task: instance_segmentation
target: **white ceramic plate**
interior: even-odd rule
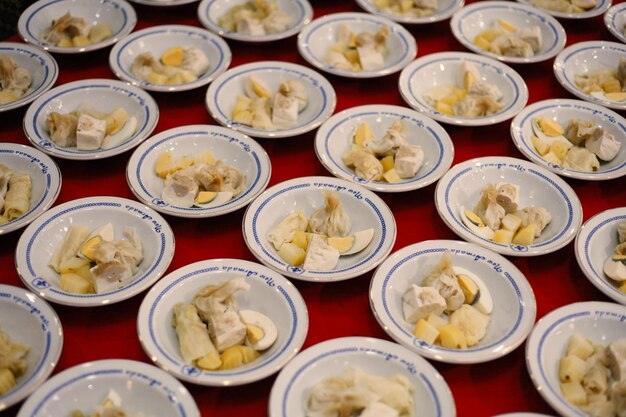
[[[142,413],[146,416],[191,417],[200,417],[200,413],[191,394],[181,383],[160,369],[142,362],[118,359],[109,359],[84,363],[65,370],[56,375],[39,388],[24,404],[17,415],[19,417],[49,417],[70,416],[76,409],[86,413],[93,411],[95,406],[102,404],[110,390],[114,390],[120,397],[122,406],[127,412]]]
[[[384,17],[365,13],[336,13],[317,18],[303,28],[298,37],[298,49],[302,57],[313,66],[324,71],[335,75],[352,78],[371,78],[385,76],[399,71],[412,61],[415,57],[417,52],[417,45],[414,37],[402,26]],[[342,24],[347,24],[355,35],[365,31],[374,33],[384,26],[388,27],[390,32],[386,44],[388,50],[383,67],[375,70],[349,71],[329,65],[325,60],[326,53],[336,42],[338,27]]]
[[[334,115],[321,126],[316,135],[315,150],[319,160],[333,175],[359,184],[366,188],[381,192],[401,192],[422,188],[436,181],[450,168],[454,155],[454,147],[448,134],[437,122],[413,110],[398,106],[384,105],[366,105],[352,108]],[[371,127],[375,137],[379,139],[383,137],[387,129],[397,119],[403,119],[405,131],[404,137],[411,144],[421,146],[424,152],[424,163],[415,177],[402,182],[393,184],[382,181],[369,181],[357,176],[352,168],[348,168],[342,161],[342,156],[352,147],[354,130],[362,123],[366,123]]]
[[[165,7],[178,6],[193,3],[199,0],[130,0],[131,2],[139,4],[148,5],[146,6]]]
[[[32,293],[24,289],[8,285],[0,284],[0,310],[2,314],[0,321],[0,329],[6,333],[13,342],[20,343],[28,347],[27,364],[27,372],[16,380],[17,384],[13,389],[0,396],[0,411],[5,409],[20,401],[29,395],[40,385],[44,382],[54,369],[61,354],[63,343],[63,331],[59,318],[53,309],[44,301]]]
[[[504,255],[515,256],[535,256],[551,253],[561,248],[574,239],[582,221],[582,207],[576,194],[568,184],[556,175],[537,165],[527,161],[514,158],[500,157],[483,157],[470,160],[455,165],[439,180],[435,193],[435,203],[439,214],[448,227],[463,239],[480,245]],[[461,220],[460,206],[472,210],[478,202],[485,186],[490,183],[495,185],[499,182],[508,182],[520,186],[520,208],[531,206],[544,207],[552,214],[552,220],[532,245],[528,246],[500,244],[480,237],[468,229]]]
[[[226,30],[219,25],[219,19],[233,7],[244,3],[248,0],[202,0],[198,8],[198,18],[204,27],[226,38],[244,42],[268,42],[287,38],[296,34],[307,24],[311,21],[313,15],[313,11],[310,3],[306,0],[279,0],[275,1],[279,10],[284,12],[292,18],[292,23],[288,29],[281,32],[262,35],[251,35],[234,32]]]
[[[190,264],[169,274],[158,282],[145,297],[140,308],[137,321],[139,339],[147,355],[159,366],[178,378],[195,384],[211,386],[228,386],[246,384],[262,379],[279,371],[302,347],[308,331],[308,314],[305,303],[297,289],[284,277],[264,266],[248,261],[233,259],[214,259]],[[180,302],[192,303],[194,295],[208,285],[221,283],[237,276],[245,276],[251,290],[237,292],[235,296],[241,309],[251,309],[266,315],[276,324],[278,331],[278,338],[267,351],[261,352],[261,356],[246,366],[229,370],[207,371],[186,364],[180,354],[178,341],[175,329],[171,325],[173,306]]]
[[[516,146],[528,159],[560,175],[567,177],[588,180],[609,180],[626,175],[626,120],[617,113],[595,104],[577,100],[561,99],[551,99],[533,103],[520,112],[513,120],[511,124],[511,135]],[[531,139],[533,135],[532,119],[541,116],[545,116],[559,123],[566,128],[570,119],[593,120],[622,143],[619,153],[611,162],[600,162],[600,170],[593,172],[587,172],[570,169],[547,162],[535,149]]]
[[[243,228],[244,238],[249,249],[261,262],[282,274],[301,280],[330,282],[348,279],[364,274],[382,262],[392,249],[397,233],[395,220],[391,211],[384,201],[372,192],[360,186],[341,179],[329,177],[304,177],[286,181],[271,187],[264,192],[248,206],[244,217]],[[338,265],[331,271],[312,271],[289,265],[280,258],[273,246],[266,238],[267,232],[280,223],[288,214],[298,209],[304,210],[308,218],[315,209],[325,206],[322,190],[338,191],[344,209],[351,220],[351,233],[374,227],[374,237],[365,249],[353,255],[340,257]]]
[[[566,34],[564,28],[555,18],[535,7],[512,2],[498,1],[486,1],[469,5],[455,13],[451,20],[452,33],[458,41],[473,52],[494,58],[504,62],[516,64],[541,62],[553,58],[562,50],[566,42]],[[539,51],[530,57],[515,57],[499,55],[481,48],[474,43],[474,39],[483,32],[498,24],[500,19],[512,24],[518,29],[538,26],[541,31],[542,46]]]
[[[156,126],[159,118],[159,110],[156,102],[147,92],[121,81],[104,79],[89,79],[64,84],[47,92],[34,101],[25,113],[23,124],[25,135],[33,145],[46,153],[59,158],[77,160],[89,160],[105,158],[117,155],[135,147],[149,136]],[[79,150],[75,147],[62,147],[55,144],[51,139],[46,123],[46,119],[51,112],[68,113],[76,110],[83,103],[92,105],[97,111],[110,112],[119,107],[125,108],[129,116],[134,116],[137,120],[137,127],[135,132],[130,138],[116,146],[92,151]]]
[[[133,29],[137,21],[137,16],[132,6],[126,0],[41,0],[30,5],[20,16],[17,28],[20,35],[25,41],[53,53],[66,54],[74,54],[88,52],[104,48],[114,44],[121,39],[127,36]],[[105,23],[109,25],[112,31],[113,35],[103,41],[88,45],[76,47],[61,47],[43,42],[44,30],[50,26],[52,21],[61,17],[69,11],[72,16],[81,17],[90,25]]]
[[[604,21],[605,25],[610,32],[619,40],[624,43],[626,43],[625,27],[626,23],[626,3],[620,3],[615,5],[608,9],[604,16]]]
[[[393,21],[404,24],[424,24],[438,22],[449,18],[459,9],[463,6],[465,0],[443,0],[437,2],[438,6],[437,10],[433,15],[420,17],[414,16],[407,16],[383,11],[376,7],[372,0],[356,0],[357,3],[361,8],[369,13],[380,15],[385,17]]]
[[[0,225],[0,235],[8,233],[19,229],[25,226],[34,220],[52,206],[59,194],[61,187],[61,174],[59,169],[55,162],[49,157],[36,149],[23,145],[8,143],[0,143],[0,158],[3,164],[7,166],[14,171],[24,171],[29,173],[31,180],[32,188],[29,209],[27,213],[15,220],[6,224]]]
[[[414,388],[413,401],[416,415],[423,417],[456,417],[455,403],[449,388],[442,376],[424,359],[405,348],[389,341],[364,337],[345,337],[322,342],[307,349],[298,355],[280,372],[273,385],[269,401],[269,417],[287,417],[304,415],[305,406],[310,392],[314,385],[329,377],[338,376],[351,367],[357,367],[371,374],[385,377],[400,374],[407,378]]]
[[[300,65],[276,61],[263,61],[241,65],[231,69],[220,76],[210,85],[207,91],[205,103],[210,114],[220,124],[253,137],[264,138],[280,138],[296,136],[315,129],[331,116],[334,111],[337,101],[335,92],[328,80],[315,71]],[[245,79],[250,75],[254,75],[264,81],[272,92],[276,92],[283,81],[294,79],[304,84],[308,95],[308,104],[298,116],[298,123],[296,127],[289,129],[268,131],[257,129],[237,123],[231,119],[232,111],[235,105],[238,95],[245,95],[244,88]]]
[[[614,42],[598,41],[590,41],[588,42],[582,42],[569,46],[559,53],[554,62],[553,69],[558,82],[567,90],[574,95],[584,100],[618,110],[626,110],[626,100],[620,102],[597,98],[583,92],[575,83],[574,79],[575,75],[592,74],[601,70],[605,70],[610,69],[616,71],[621,58],[626,57],[626,45]]]
[[[53,86],[57,79],[59,71],[58,66],[54,58],[48,53],[36,47],[27,44],[8,42],[2,42],[0,45],[0,54],[6,54],[15,61],[19,66],[27,69],[31,77],[31,83],[29,88],[26,93],[20,98],[14,101],[0,105],[0,113],[26,105],[34,100]]]
[[[612,0],[597,0],[597,4],[596,7],[581,13],[568,13],[555,11],[539,7],[534,5],[531,0],[517,0],[518,2],[536,7],[559,19],[585,19],[594,17],[602,14],[611,6]]]
[[[511,352],[523,342],[532,329],[536,314],[536,303],[532,288],[524,276],[512,263],[502,256],[470,243],[448,240],[431,240],[410,245],[392,254],[376,271],[370,284],[370,305],[377,320],[383,329],[396,341],[411,350],[429,359],[450,363],[478,363],[497,359]],[[467,269],[480,277],[489,289],[494,305],[485,337],[475,346],[465,349],[450,349],[437,345],[430,345],[412,335],[414,325],[404,320],[402,296],[412,284],[420,285],[422,281],[439,262],[442,255],[447,251],[451,252],[453,265]]]
[[[413,108],[440,122],[451,124],[467,126],[481,126],[490,125],[510,119],[523,109],[528,100],[528,88],[520,75],[508,66],[494,59],[474,54],[461,52],[442,52],[427,55],[414,61],[403,69],[399,79],[399,89],[404,100]],[[445,84],[457,84],[458,73],[461,62],[471,62],[476,66],[482,77],[483,81],[495,85],[502,91],[504,108],[496,114],[477,118],[465,118],[457,116],[450,116],[437,111],[425,102],[423,95],[435,87]]]
[[[48,211],[31,224],[21,236],[16,249],[16,267],[21,280],[31,290],[45,299],[56,303],[82,307],[107,305],[124,300],[137,294],[151,286],[165,272],[171,261],[174,251],[174,235],[166,221],[155,211],[135,201],[116,197],[93,197],[75,200],[59,205]],[[93,230],[109,222],[113,223],[116,239],[122,238],[123,228],[127,226],[134,227],[142,241],[144,259],[139,265],[133,281],[128,285],[112,292],[97,294],[75,294],[63,291],[59,286],[59,275],[48,264],[54,253],[61,243],[71,225],[84,225]]]
[[[566,417],[585,417],[589,415],[564,399],[561,393],[558,372],[560,359],[565,353],[570,338],[575,334],[579,334],[595,343],[605,345],[626,335],[626,311],[624,306],[612,303],[598,302],[579,302],[561,307],[549,313],[539,320],[528,338],[526,345],[526,365],[532,380],[539,393],[554,409],[560,415]]]
[[[271,175],[271,164],[267,153],[257,142],[245,135],[222,127],[206,125],[192,125],[172,129],[159,133],[143,143],[133,154],[128,162],[126,176],[130,188],[139,199],[154,209],[163,213],[181,217],[210,217],[232,212],[246,205],[266,188]],[[245,174],[246,186],[240,195],[223,204],[208,208],[191,207],[185,208],[171,205],[161,199],[164,180],[156,175],[155,164],[158,158],[167,151],[171,151],[175,159],[185,155],[192,156],[206,150],[210,150],[216,160],[222,160],[228,165],[238,169]]]
[[[607,210],[596,215],[587,220],[576,237],[575,246],[576,259],[581,270],[593,285],[606,295],[619,303],[626,305],[626,295],[618,289],[617,283],[609,279],[603,272],[603,265],[607,258],[613,254],[618,243],[617,234],[617,225],[621,222],[626,220],[626,207]]]
[[[115,45],[112,49],[109,56],[109,64],[114,74],[120,79],[149,91],[162,92],[172,92],[187,91],[207,85],[226,70],[230,64],[232,57],[231,51],[227,43],[220,37],[204,29],[191,26],[179,25],[162,25],[139,30]],[[149,52],[158,60],[165,51],[173,47],[195,47],[201,49],[209,60],[210,66],[208,70],[195,81],[181,84],[169,85],[152,84],[136,77],[130,69],[135,58],[142,53]]]

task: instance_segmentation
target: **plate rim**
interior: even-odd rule
[[[370,282],[369,293],[370,308],[378,323],[385,333],[398,343],[410,350],[428,359],[444,363],[457,364],[472,364],[483,363],[499,359],[511,353],[522,345],[532,330],[535,322],[537,312],[536,299],[531,285],[523,273],[511,262],[503,256],[481,246],[469,242],[453,240],[439,239],[418,242],[399,249],[388,257],[377,269]],[[389,271],[386,276],[382,276],[382,271],[393,263],[392,270],[402,262],[410,262],[410,259],[419,254],[443,248],[456,250],[465,252],[474,251],[474,255],[468,252],[467,256],[475,255],[479,256],[488,255],[497,261],[498,267],[506,266],[512,273],[508,279],[515,285],[510,289],[517,293],[517,298],[521,306],[518,319],[520,327],[515,326],[497,346],[492,346],[494,350],[481,353],[465,350],[448,349],[433,345],[425,349],[414,337],[411,343],[394,329],[393,320],[387,312],[378,311],[377,307],[381,299],[381,279],[390,279],[394,271]],[[510,341],[507,345],[503,345],[506,340]],[[522,293],[528,298],[523,299]],[[515,335],[516,340],[510,340]]]
[[[219,36],[203,27],[193,26],[181,24],[165,24],[155,26],[147,27],[134,32],[115,44],[109,53],[108,60],[110,71],[121,81],[150,92],[169,93],[173,93],[193,90],[210,84],[228,69],[232,61],[232,52],[228,44]],[[183,32],[192,33],[197,36],[205,38],[206,42],[213,45],[223,56],[215,67],[211,66],[208,71],[199,78],[192,82],[174,85],[167,85],[153,84],[139,79],[128,74],[128,72],[119,65],[119,56],[128,45],[136,41],[141,37],[160,34],[163,32],[169,33],[176,32]]]
[[[596,104],[615,110],[622,111],[626,110],[626,101],[620,103],[597,98],[586,94],[582,91],[569,80],[565,74],[565,64],[567,59],[584,50],[591,49],[614,49],[621,50],[622,53],[626,54],[626,44],[611,41],[607,41],[598,40],[594,41],[586,41],[575,43],[563,49],[556,57],[553,64],[553,72],[559,84],[571,94],[584,101]]]
[[[573,170],[559,166],[554,166],[529,148],[529,143],[523,140],[520,133],[521,129],[520,123],[520,119],[528,117],[531,112],[537,112],[543,108],[547,109],[565,106],[571,107],[576,106],[583,106],[594,111],[604,112],[608,116],[613,118],[620,122],[622,126],[626,126],[626,119],[616,112],[598,104],[583,100],[564,98],[556,98],[537,101],[527,106],[512,119],[510,127],[510,135],[513,142],[517,148],[529,161],[537,164],[554,173],[563,177],[578,179],[582,180],[599,181],[615,179],[626,175],[626,156],[623,163],[615,169],[613,174],[607,174],[603,171],[590,172],[578,171]],[[624,127],[624,136],[626,139],[626,127]]]
[[[397,235],[397,226],[392,212],[388,205],[375,193],[358,185],[339,178],[327,176],[305,176],[286,180],[269,187],[247,206],[242,222],[242,232],[247,248],[259,262],[282,275],[302,281],[319,282],[337,282],[355,278],[365,274],[373,269],[385,260],[393,248]],[[298,267],[292,267],[285,263],[281,270],[263,255],[263,251],[259,252],[252,243],[250,234],[254,234],[251,218],[253,210],[259,210],[260,205],[266,202],[270,194],[291,187],[298,187],[308,183],[314,183],[324,181],[357,192],[370,199],[375,206],[385,212],[389,219],[388,229],[390,236],[386,239],[381,241],[381,247],[387,245],[377,257],[372,257],[366,267],[362,269],[337,273],[333,271],[324,272],[321,276],[311,276],[310,273]]]
[[[45,43],[38,38],[29,33],[29,22],[32,16],[41,9],[55,3],[61,2],[78,3],[78,0],[41,0],[32,4],[22,12],[17,23],[17,32],[21,39],[25,42],[51,53],[56,53],[64,55],[73,54],[82,54],[106,48],[114,44],[128,36],[133,30],[137,23],[137,14],[132,5],[127,0],[95,0],[99,3],[117,3],[126,15],[125,18],[125,23],[117,34],[97,43],[79,47],[61,47]]]
[[[427,187],[439,180],[451,166],[455,155],[454,145],[449,134],[438,122],[423,114],[410,108],[395,105],[379,104],[368,104],[348,108],[334,114],[323,123],[317,131],[314,142],[314,148],[317,158],[327,171],[337,178],[342,179],[360,185],[365,188],[377,192],[387,192],[391,193],[411,191]],[[436,140],[441,148],[441,159],[432,170],[425,175],[399,184],[391,184],[380,181],[372,181],[354,180],[357,174],[347,175],[339,164],[330,157],[329,153],[324,150],[327,140],[330,134],[325,131],[332,122],[338,125],[349,118],[357,116],[359,111],[364,113],[369,111],[376,113],[388,113],[393,112],[404,113],[423,123],[433,124],[428,129],[439,130]]]
[[[596,301],[586,301],[582,302],[577,302],[559,307],[549,312],[537,321],[531,333],[528,337],[525,350],[525,361],[527,372],[535,388],[546,402],[556,411],[563,416],[574,417],[585,417],[587,414],[567,403],[560,396],[549,392],[554,389],[543,374],[543,369],[538,360],[534,357],[541,354],[540,347],[543,343],[543,339],[547,336],[550,329],[566,319],[573,320],[583,316],[590,316],[592,311],[597,310],[601,310],[623,316],[623,306],[615,303]]]
[[[611,6],[606,12],[603,17],[605,26],[614,37],[623,43],[626,43],[626,36],[623,31],[620,33],[614,23],[614,21],[618,14],[626,12],[626,4],[622,3],[618,3]]]
[[[443,13],[438,14],[436,13],[430,16],[424,17],[416,17],[395,15],[391,13],[387,13],[382,11],[369,1],[367,0],[356,0],[357,3],[365,12],[381,16],[398,23],[405,25],[414,25],[436,23],[448,19],[457,11],[464,6],[466,0],[453,0],[451,10],[447,10]]]
[[[140,202],[163,214],[184,218],[206,218],[220,216],[240,209],[246,206],[265,190],[271,178],[272,170],[271,160],[263,147],[253,139],[243,133],[215,125],[194,124],[177,127],[162,131],[146,140],[137,147],[128,160],[126,167],[126,181],[131,191]],[[138,162],[153,150],[145,148],[153,148],[168,140],[183,140],[191,134],[198,133],[192,130],[203,129],[225,135],[232,135],[233,139],[238,139],[244,149],[249,149],[259,155],[259,185],[254,185],[245,192],[254,191],[248,196],[237,203],[229,206],[229,202],[225,203],[222,208],[209,208],[185,209],[170,205],[162,206],[154,202],[158,197],[148,200],[145,192],[137,188],[142,188],[140,178],[137,172],[139,168]]]
[[[540,8],[540,9],[544,11],[558,19],[572,20],[576,21],[576,20],[592,18],[600,15],[604,13],[612,4],[612,0],[604,0],[600,7],[596,7],[590,10],[580,13],[566,13],[554,11],[548,10],[550,9]],[[539,8],[539,7],[534,5],[528,0],[516,0],[517,2],[529,5]]]
[[[582,223],[583,213],[582,206],[577,195],[570,185],[557,175],[540,166],[529,161],[511,157],[492,156],[474,158],[461,162],[451,168],[438,182],[435,191],[435,206],[440,217],[449,229],[462,239],[468,242],[477,244],[501,255],[523,257],[539,256],[551,253],[566,246],[574,239]],[[538,175],[543,177],[553,184],[558,184],[562,191],[571,200],[572,210],[572,226],[562,232],[563,236],[546,248],[527,249],[523,251],[510,249],[510,245],[502,245],[479,237],[465,228],[457,228],[449,219],[446,211],[442,207],[445,203],[443,197],[444,182],[448,181],[451,175],[457,175],[477,164],[482,165],[486,163],[516,165],[526,170],[531,169],[536,171]]]
[[[313,17],[313,9],[308,0],[290,0],[302,8],[302,19],[297,22],[289,29],[278,33],[262,35],[258,36],[239,34],[222,29],[219,25],[214,23],[208,16],[209,9],[213,3],[220,0],[201,0],[197,10],[197,18],[205,28],[225,38],[237,41],[253,43],[260,43],[271,42],[279,40],[286,39],[299,33],[303,27],[310,23]]]
[[[36,207],[30,209],[22,216],[13,221],[0,226],[0,236],[16,231],[28,225],[52,207],[56,201],[60,193],[62,186],[62,174],[56,162],[49,156],[42,152],[38,149],[30,146],[9,142],[2,142],[0,145],[0,154],[10,152],[14,154],[17,152],[24,153],[29,152],[33,154],[28,158],[28,155],[24,155],[34,163],[37,159],[42,172],[47,171],[43,174],[50,176],[49,180],[51,185],[50,190],[51,194],[46,199],[47,191]]]
[[[45,63],[51,67],[51,70],[49,76],[44,78],[41,85],[38,89],[31,92],[23,96],[18,99],[0,106],[0,113],[18,108],[29,104],[48,91],[53,87],[58,78],[59,70],[58,64],[53,56],[46,51],[36,47],[34,45],[15,42],[0,42],[0,50],[5,48],[22,49],[33,57],[35,54],[40,61],[45,61]]]
[[[165,219],[158,213],[149,207],[137,201],[115,196],[93,196],[68,201],[56,206],[39,217],[24,230],[17,243],[15,251],[15,266],[20,280],[26,287],[44,300],[58,304],[76,307],[98,307],[114,304],[136,296],[151,287],[166,272],[173,258],[175,250],[175,239],[173,231]],[[162,253],[152,266],[141,282],[134,280],[131,284],[116,290],[118,296],[111,296],[111,292],[100,294],[88,294],[84,295],[68,293],[60,290],[50,291],[51,285],[45,280],[31,274],[29,270],[27,253],[35,235],[39,233],[42,228],[57,216],[62,216],[72,211],[82,209],[93,204],[109,206],[122,209],[124,205],[128,206],[137,214],[149,219],[162,235]]]
[[[26,384],[22,383],[18,383],[15,387],[0,397],[0,411],[7,409],[26,398],[41,386],[48,378],[57,366],[60,357],[63,349],[64,339],[64,331],[59,317],[50,304],[30,291],[26,289],[7,284],[0,284],[0,296],[4,297],[5,293],[12,297],[11,301],[21,296],[20,305],[23,304],[31,308],[30,314],[38,313],[41,314],[40,319],[47,324],[46,329],[50,334],[50,350],[47,355],[45,351],[35,371]],[[25,301],[26,297],[30,301]]]
[[[296,368],[304,369],[310,361],[315,360],[317,356],[324,356],[334,352],[353,351],[364,349],[369,352],[386,350],[396,355],[403,355],[412,359],[412,363],[405,366],[415,366],[411,368],[417,374],[419,370],[421,379],[425,381],[430,391],[431,395],[434,394],[435,398],[444,397],[446,401],[435,402],[441,409],[439,415],[452,417],[456,416],[456,404],[449,386],[443,377],[432,364],[422,357],[415,354],[403,346],[393,342],[378,338],[363,336],[347,336],[325,340],[310,346],[298,354],[282,369],[273,383],[268,402],[268,415],[272,417],[283,417],[286,413],[276,411],[283,408],[286,397],[283,395],[284,391],[278,392],[279,387],[287,385],[287,393],[290,389],[286,382],[297,369]],[[308,361],[302,366],[303,361]],[[431,376],[431,380],[426,379]],[[278,401],[282,405],[276,404]]]
[[[528,87],[519,73],[505,63],[486,56],[468,52],[454,52],[437,52],[423,56],[413,61],[402,70],[398,82],[398,87],[402,98],[409,107],[428,116],[437,121],[451,125],[473,127],[490,125],[507,121],[512,118],[526,106],[529,98],[529,92]],[[460,118],[456,116],[450,116],[440,113],[426,105],[422,104],[410,91],[410,84],[411,76],[422,66],[433,64],[434,60],[470,60],[491,66],[506,74],[513,86],[518,91],[508,109],[489,116],[478,118]]]
[[[167,391],[169,395],[175,395],[179,405],[183,405],[188,413],[187,417],[201,417],[200,412],[192,395],[182,383],[161,369],[149,364],[135,360],[125,359],[99,359],[78,364],[65,369],[56,374],[49,379],[34,393],[23,403],[16,417],[31,417],[33,412],[42,405],[50,393],[62,388],[55,385],[63,384],[64,385],[77,379],[75,375],[89,375],[101,371],[105,371],[109,368],[115,367],[124,372],[133,374],[142,373],[137,375],[139,378],[144,376],[154,379],[158,378],[167,383],[169,387],[164,387]],[[168,389],[173,386],[176,389]]]
[[[337,97],[333,86],[323,75],[313,69],[298,64],[281,61],[257,61],[240,65],[229,69],[219,76],[210,84],[205,96],[205,106],[209,114],[216,122],[225,127],[245,134],[253,138],[270,139],[282,139],[301,135],[317,128],[334,113],[337,103]],[[324,94],[328,95],[326,103],[319,113],[317,117],[307,124],[289,129],[268,131],[257,129],[236,123],[226,116],[222,117],[221,107],[214,105],[217,101],[217,93],[230,78],[239,77],[245,72],[261,69],[265,67],[276,67],[275,69],[282,71],[286,70],[295,71],[317,81]]]
[[[160,118],[160,110],[154,98],[145,91],[137,87],[119,80],[95,78],[93,79],[83,79],[66,83],[49,90],[33,101],[26,111],[22,123],[22,129],[26,138],[33,147],[51,156],[69,160],[99,160],[115,156],[131,150],[148,138],[155,129]],[[136,131],[130,139],[114,147],[107,149],[100,149],[93,151],[79,151],[73,146],[71,152],[38,135],[38,130],[32,127],[37,124],[38,114],[43,111],[45,106],[57,96],[66,94],[77,90],[95,87],[99,89],[104,88],[111,91],[124,90],[131,95],[136,96],[139,102],[149,113],[142,131]]]
[[[417,54],[418,50],[417,42],[412,34],[400,24],[381,15],[361,12],[340,12],[325,15],[314,19],[304,27],[298,35],[297,43],[297,47],[300,57],[317,69],[333,75],[348,78],[365,79],[381,77],[397,73],[413,61]],[[406,45],[407,53],[396,63],[392,65],[386,66],[381,69],[368,71],[349,71],[336,68],[318,60],[308,49],[309,42],[305,39],[312,31],[324,25],[327,25],[329,21],[338,19],[362,21],[366,20],[386,25],[390,28],[392,33],[396,33]]]
[[[450,24],[452,33],[456,40],[472,52],[485,56],[490,57],[509,64],[529,64],[546,61],[555,57],[565,46],[567,39],[567,35],[564,28],[558,20],[541,9],[524,3],[496,0],[489,0],[478,3],[472,3],[467,5],[455,12],[451,19]],[[490,9],[488,8],[506,9],[512,11],[517,11],[522,10],[528,14],[533,14],[540,20],[544,20],[544,25],[549,27],[552,26],[555,34],[555,42],[552,50],[526,58],[522,57],[514,57],[499,55],[485,50],[477,46],[466,38],[460,28],[460,20],[464,18],[464,14],[468,14],[476,9]]]
[[[183,266],[169,273],[153,286],[143,299],[139,308],[136,325],[140,344],[146,355],[150,357],[154,364],[178,379],[198,385],[220,387],[243,385],[264,379],[278,372],[302,349],[309,329],[309,317],[307,305],[297,287],[281,274],[261,264],[241,259],[227,258],[214,258],[195,262]],[[293,328],[294,337],[292,341],[286,344],[283,351],[278,353],[275,358],[277,362],[271,367],[263,366],[261,362],[258,367],[263,371],[251,376],[233,376],[233,380],[224,380],[224,371],[200,371],[200,376],[193,371],[188,374],[178,371],[183,362],[174,364],[169,360],[164,360],[162,354],[158,352],[157,345],[151,336],[141,337],[146,333],[150,334],[148,321],[145,316],[155,307],[154,302],[170,287],[182,279],[194,279],[192,274],[212,268],[220,268],[229,263],[237,263],[242,269],[247,268],[249,272],[255,268],[267,274],[268,278],[282,288],[281,293],[287,293],[292,301],[292,306],[297,318],[302,323]],[[194,367],[186,367],[192,370],[199,371]],[[203,379],[202,373],[210,374]]]
[[[588,219],[581,227],[576,237],[574,246],[575,250],[575,256],[579,267],[582,273],[594,286],[608,297],[618,303],[626,306],[626,294],[624,294],[610,284],[607,277],[600,277],[594,270],[590,262],[588,254],[585,248],[590,245],[593,238],[593,234],[608,222],[619,218],[623,221],[626,220],[626,207],[618,207],[600,212]]]

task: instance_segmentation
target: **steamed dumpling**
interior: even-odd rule
[[[383,167],[380,161],[368,150],[361,147],[355,147],[342,157],[342,160],[347,167],[355,169],[355,174],[359,177],[369,181],[378,181],[382,179],[383,171]]]
[[[343,236],[347,235],[351,228],[351,222],[349,217],[343,208],[338,192],[334,192],[324,191],[326,206],[316,210],[310,217],[308,227],[308,231],[319,234],[327,235],[328,237]]]
[[[448,311],[454,311],[458,309],[463,305],[465,298],[462,290],[459,284],[453,269],[452,258],[451,253],[446,251],[442,256],[437,266],[431,272],[428,276],[424,278],[421,285],[435,288],[446,301],[446,307]]]
[[[563,160],[562,166],[569,169],[587,172],[593,172],[599,169],[600,165],[596,155],[591,152],[586,148],[574,146],[569,149]]]

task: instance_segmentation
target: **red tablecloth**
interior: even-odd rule
[[[536,391],[526,370],[523,344],[507,356],[488,363],[475,365],[451,365],[433,362],[451,388],[459,417],[479,417],[517,411],[531,411],[555,414]],[[77,364],[98,359],[121,358],[150,362],[139,344],[136,329],[136,317],[143,293],[112,306],[79,309],[53,304],[64,328],[64,348],[55,373]],[[294,282],[306,301],[310,317],[310,327],[303,349],[327,339],[355,335],[389,339],[371,313],[368,297],[369,283],[372,273],[354,279],[328,284]],[[533,258],[511,258],[512,262],[523,272],[533,287],[537,301],[537,319],[558,307],[579,301],[610,300],[589,283],[576,264],[573,242],[555,253]],[[241,225],[244,209],[221,217],[195,220],[166,217],[176,236],[176,251],[168,272],[193,262],[214,258],[255,259],[243,242]],[[64,182],[56,204],[87,196],[118,196],[132,199],[133,195],[126,184],[125,171],[130,152],[106,160],[85,162],[58,160]],[[379,194],[393,211],[399,228],[394,250],[428,239],[456,239],[437,214],[434,203],[434,184],[424,189],[400,194]],[[214,388],[186,384],[204,416],[237,417],[267,415],[268,396],[274,380],[274,376],[242,387]],[[299,176],[330,175],[318,161],[313,148],[315,131],[295,138],[259,141],[271,158],[273,170],[269,186]],[[500,155],[524,158],[510,139],[509,121],[492,126],[471,128],[445,126],[455,145],[455,164],[474,157]],[[326,75],[336,89],[338,100],[336,111],[364,104],[391,104],[405,106],[397,87],[398,74],[372,80],[355,80]],[[216,124],[204,108],[205,87],[194,91],[175,94],[153,94],[162,112],[155,133],[187,124]],[[626,205],[626,179],[601,182],[568,181],[582,201],[584,220],[604,210]],[[115,78],[109,67],[107,49],[80,56],[56,55],[61,71],[56,85],[87,78]],[[259,60],[280,60],[307,65],[297,52],[296,37],[264,46],[228,41],[234,55],[231,67]],[[539,64],[514,66],[528,84],[531,103],[542,99],[571,96],[557,83],[552,70],[553,59]],[[463,47],[452,37],[448,20],[437,24],[409,27],[418,44],[418,57],[441,51],[464,51]],[[139,20],[136,29],[170,23],[200,26],[196,13],[197,3],[174,8],[152,8],[134,4]],[[587,20],[562,22],[567,32],[567,45],[588,40],[600,39],[614,41],[600,17]],[[0,283],[22,286],[14,266],[14,250],[22,231],[0,237]],[[0,141],[28,144],[21,127],[26,107],[0,115]],[[346,0],[313,0],[315,17],[342,11],[361,11],[354,2]],[[2,413],[6,417],[16,416],[19,404]]]

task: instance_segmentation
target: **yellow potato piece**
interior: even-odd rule
[[[550,145],[545,141],[534,135],[531,137],[531,141],[536,151],[542,156],[549,152],[550,148]]]
[[[389,183],[398,183],[402,182],[402,180],[395,169],[391,169],[383,174],[384,179]]]
[[[302,249],[306,251],[308,244],[309,239],[307,239],[307,237],[306,232],[299,230],[294,232],[292,243]]]
[[[439,330],[422,318],[416,324],[413,331],[413,335],[417,338],[429,344],[433,344],[439,336]]]
[[[519,231],[515,235],[512,240],[512,244],[527,246],[533,244],[535,237],[535,231],[538,225],[531,223]]]
[[[459,327],[451,324],[446,324],[439,329],[440,342],[442,346],[451,349],[467,349],[467,342],[466,338],[464,334]]]
[[[60,277],[60,288],[64,291],[77,294],[85,294],[94,292],[92,282],[74,273],[62,273]]]
[[[487,50],[491,49],[490,48],[490,42],[482,36],[478,35],[474,40],[474,44],[482,49]]]
[[[383,172],[386,172],[394,168],[395,164],[393,155],[388,155],[381,159],[381,163],[383,167]]]
[[[454,112],[451,105],[445,103],[441,101],[437,101],[435,109],[439,112],[444,114],[453,116]]]
[[[207,370],[215,370],[220,368],[222,364],[222,360],[220,356],[217,352],[218,351],[214,351],[196,360],[196,366],[202,369]]]
[[[568,151],[569,148],[566,143],[559,141],[555,141],[550,145],[550,150],[558,159],[563,160]]]
[[[175,166],[173,158],[171,152],[165,152],[159,156],[155,164],[155,168],[156,174],[160,177],[164,179],[173,172],[175,171]]]
[[[305,250],[300,247],[288,242],[283,244],[278,251],[278,255],[287,263],[293,266],[297,266],[301,265],[304,261],[306,254]]]
[[[105,23],[101,23],[94,25],[91,29],[89,33],[89,40],[93,43],[97,43],[109,38],[113,35],[111,27]]]
[[[238,344],[237,346],[233,346],[225,350],[221,355],[221,359],[222,363],[220,369],[224,370],[238,368],[244,364],[244,358],[243,353],[240,346]]]
[[[72,42],[73,46],[77,47],[89,45],[91,44],[91,42],[87,37],[83,36],[75,36],[72,38]]]
[[[492,240],[497,243],[504,244],[506,245],[511,243],[514,236],[514,231],[507,230],[505,229],[500,229],[495,231]]]

